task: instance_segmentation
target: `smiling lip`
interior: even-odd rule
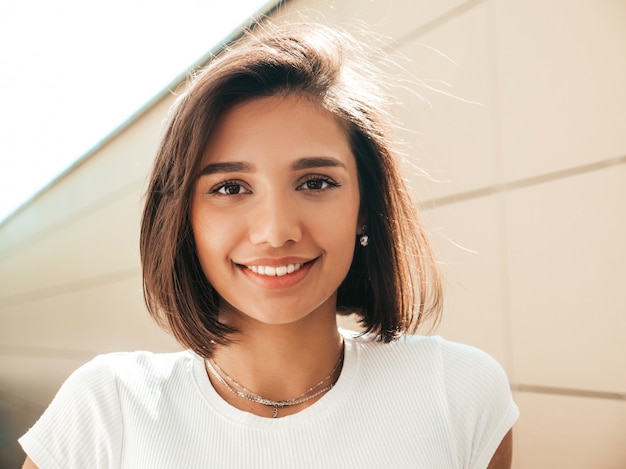
[[[308,260],[301,258],[286,258],[282,259],[259,259],[249,263],[243,264],[238,264],[244,274],[249,279],[255,284],[263,288],[274,289],[288,288],[295,285],[305,278],[309,271],[312,265],[317,259]]]

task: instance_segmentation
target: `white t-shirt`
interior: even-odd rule
[[[36,424],[19,440],[25,451],[41,469],[151,468],[382,468],[486,468],[499,443],[518,417],[518,409],[513,401],[506,375],[495,360],[480,350],[436,337],[409,337],[387,344],[346,335],[344,364],[336,385],[316,403],[296,414],[276,419],[261,417],[234,408],[220,397],[210,383],[202,359],[190,351],[167,354],[140,352],[102,355],[81,367],[68,378],[49,407]]]

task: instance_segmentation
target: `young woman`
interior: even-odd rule
[[[437,338],[412,335],[425,317],[439,315],[441,290],[435,262],[394,157],[384,105],[386,97],[375,84],[379,78],[350,37],[321,25],[298,24],[249,35],[214,59],[177,102],[159,150],[148,191],[141,232],[141,248],[146,302],[150,312],[188,351],[173,354],[127,353],[101,355],[71,375],[40,420],[20,441],[28,455],[24,468],[94,468],[321,467],[508,468],[511,460],[511,428],[518,416],[504,372],[491,357],[473,348]],[[365,333],[355,334],[337,330],[337,314],[357,314]]]

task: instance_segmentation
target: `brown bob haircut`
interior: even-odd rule
[[[144,282],[144,296],[150,314],[183,345],[208,358],[216,345],[229,343],[236,331],[219,320],[219,295],[205,277],[197,256],[190,223],[190,205],[203,154],[216,123],[224,111],[246,101],[261,97],[295,94],[316,103],[343,123],[356,161],[361,194],[361,217],[365,221],[370,242],[366,249],[355,243],[352,265],[338,292],[337,309],[340,314],[357,313],[364,331],[386,342],[415,331],[426,316],[438,318],[442,300],[440,278],[430,245],[420,224],[407,187],[401,175],[390,140],[391,123],[385,110],[388,100],[378,84],[381,80],[380,72],[369,63],[363,46],[350,35],[319,24],[301,23],[284,26],[263,25],[223,50],[196,76],[174,106],[157,154],[147,193],[141,228],[140,248]]]

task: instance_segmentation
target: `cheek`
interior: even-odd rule
[[[212,267],[216,265],[216,260],[225,257],[225,253],[227,249],[227,244],[232,237],[228,235],[229,229],[221,224],[216,219],[207,220],[207,217],[197,213],[192,213],[191,223],[194,240],[198,257],[205,273],[208,277]]]
[[[342,216],[335,216],[331,219],[326,221],[324,228],[324,236],[329,242],[329,248],[333,250],[334,255],[338,262],[347,270],[351,263],[356,242],[358,218],[358,211],[351,205],[345,209],[339,212]]]

